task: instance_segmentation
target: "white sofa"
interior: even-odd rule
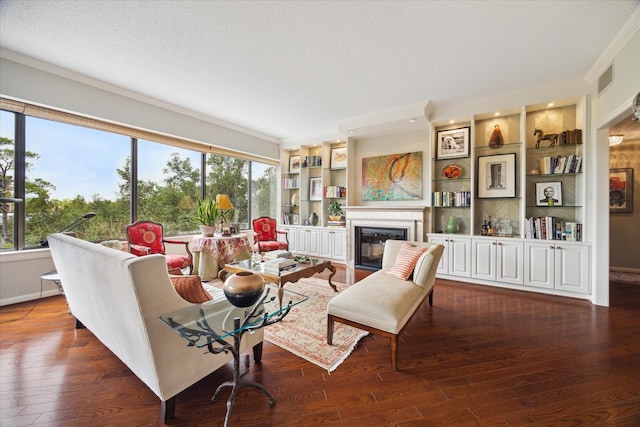
[[[140,257],[61,234],[52,234],[48,239],[54,263],[59,274],[70,311],[77,320],[76,327],[85,326],[161,399],[161,417],[165,422],[174,415],[176,395],[233,359],[231,354],[205,354],[206,348],[189,347],[188,342],[162,321],[158,316],[194,305],[180,297],[169,279],[165,258],[161,255],[152,255]],[[263,332],[259,330],[252,334],[244,334],[242,352],[252,347],[255,361],[261,360]],[[207,304],[230,304],[225,298]]]
[[[389,240],[385,242],[381,269],[349,287],[330,301],[327,307],[328,322],[327,343],[332,344],[335,321],[347,324],[391,339],[391,359],[393,370],[397,369],[398,338],[406,325],[423,301],[428,296],[430,305],[433,305],[433,292],[437,267],[444,249],[443,245],[424,242],[407,242],[414,246],[422,246],[428,248],[417,260],[411,277],[407,280],[401,280],[386,273],[394,266],[403,241]]]

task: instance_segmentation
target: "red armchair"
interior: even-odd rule
[[[276,220],[272,218],[263,216],[253,220],[253,228],[255,235],[255,245],[254,250],[261,253],[276,250],[288,250],[289,245],[287,233],[281,230],[277,230],[276,225]],[[285,241],[278,241],[278,235],[285,235]]]
[[[173,269],[177,268],[181,270],[188,267],[191,275],[193,268],[193,257],[188,247],[188,242],[173,240],[168,240],[163,238],[163,225],[150,221],[138,221],[125,227],[126,231],[129,252],[137,256],[142,256],[152,254],[160,254],[164,255],[166,260],[168,269]],[[187,255],[165,254],[165,244],[177,244],[184,245]]]

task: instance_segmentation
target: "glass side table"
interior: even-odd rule
[[[188,345],[206,349],[213,354],[231,352],[234,359],[234,380],[222,383],[215,392],[211,400],[215,401],[221,390],[226,387],[232,387],[231,395],[227,401],[227,409],[224,426],[228,426],[229,419],[234,405],[236,396],[240,388],[246,386],[253,387],[266,395],[270,404],[275,406],[276,400],[264,386],[255,382],[241,380],[249,371],[249,355],[245,355],[245,372],[240,374],[240,344],[244,334],[281,321],[289,312],[292,307],[307,300],[307,296],[271,285],[266,285],[264,293],[257,303],[250,307],[242,308],[233,306],[226,300],[211,301],[162,315],[160,319],[188,341]],[[231,337],[232,343],[227,341]]]

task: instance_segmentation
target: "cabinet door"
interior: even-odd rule
[[[342,261],[346,261],[346,230],[332,230],[333,236],[332,255],[332,259]]]
[[[504,239],[506,240],[498,240],[496,243],[496,279],[498,282],[502,282],[521,285],[523,284],[523,243]]]
[[[473,250],[472,273],[472,277],[487,280],[495,280],[496,276],[496,242],[489,240],[473,240]]]
[[[555,245],[547,243],[525,243],[525,285],[544,288],[553,289],[554,285],[554,280],[555,270],[554,266],[555,262]]]
[[[437,275],[447,275],[449,267],[448,256],[449,258],[449,252],[447,243],[448,239],[443,236],[439,236],[429,235],[428,238],[429,242],[440,244],[444,246],[444,250],[439,263],[437,270]]]
[[[589,279],[590,275],[588,270],[589,262],[589,246],[567,245],[557,244],[555,252],[555,288],[560,290],[583,293],[589,293]]]
[[[306,229],[299,229],[297,237],[297,249],[300,255],[309,255],[309,240],[310,230]]]
[[[333,237],[333,230],[322,229],[319,234],[319,256],[325,258],[331,259],[332,255]]]
[[[311,256],[320,256],[320,229],[315,229],[311,228],[313,229],[308,230],[308,239],[307,254]]]
[[[471,239],[467,238],[453,237],[448,238],[449,260],[449,274],[454,276],[469,277],[471,276]]]
[[[298,229],[294,228],[283,228],[283,230],[287,233],[287,237],[289,244],[289,251],[293,253],[297,253],[298,251]]]

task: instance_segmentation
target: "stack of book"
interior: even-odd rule
[[[290,269],[295,268],[297,264],[296,264],[295,260],[291,259],[279,258],[275,258],[277,259],[265,261],[264,266],[264,270],[263,270],[265,274],[276,275],[280,275],[281,272]]]
[[[288,259],[292,258],[292,254],[290,251],[286,250],[275,250],[273,251],[269,251],[264,253],[263,258],[265,261],[274,260],[278,258],[281,258]]]
[[[344,220],[340,220],[336,221],[328,220],[327,223],[327,227],[330,228],[345,228],[346,226],[346,221]]]

